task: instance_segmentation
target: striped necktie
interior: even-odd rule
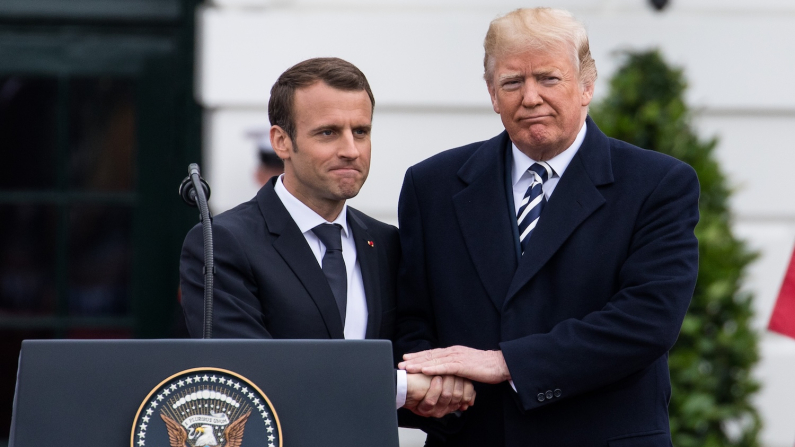
[[[531,235],[538,222],[541,213],[546,203],[546,199],[542,189],[543,183],[551,177],[554,172],[550,166],[544,162],[536,162],[527,169],[533,176],[533,180],[526,192],[520,205],[517,215],[517,224],[518,224],[522,254],[528,249],[529,241]]]

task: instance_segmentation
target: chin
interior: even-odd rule
[[[357,196],[361,188],[361,185],[357,186],[349,185],[344,186],[337,187],[337,192],[336,194],[340,200],[345,200],[353,198]]]
[[[540,129],[533,129],[531,128],[528,132],[529,140],[536,144],[548,144],[553,140],[553,136],[549,129],[545,126]]]

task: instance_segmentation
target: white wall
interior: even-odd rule
[[[355,63],[369,78],[376,98],[371,175],[354,205],[375,217],[395,223],[397,197],[406,167],[441,150],[496,135],[502,129],[498,116],[492,112],[482,77],[482,39],[491,19],[506,11],[535,3],[495,0],[216,0],[198,12],[200,58],[197,97],[207,110],[204,169],[213,188],[213,208],[220,211],[254,196],[255,144],[246,132],[267,128],[267,101],[270,87],[281,72],[307,57],[338,56]],[[688,101],[698,110],[696,123],[703,136],[720,136],[716,153],[736,192],[732,200],[737,233],[762,255],[750,269],[745,286],[756,294],[757,328],[765,328],[795,240],[795,177],[790,172],[795,160],[795,147],[788,135],[795,126],[795,90],[790,79],[795,71],[795,1],[788,0],[674,0],[664,13],[654,13],[644,0],[550,0],[545,5],[569,9],[588,26],[592,49],[600,74],[595,99],[606,93],[606,81],[619,62],[615,50],[659,46],[669,61],[685,68],[689,84]],[[763,440],[769,447],[792,446],[795,441],[795,383],[790,378],[795,367],[795,341],[765,332],[757,375],[765,386],[756,400],[765,422]],[[404,445],[416,444],[403,431]]]

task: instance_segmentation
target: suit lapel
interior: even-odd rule
[[[257,196],[258,205],[270,233],[276,236],[272,247],[278,252],[300,281],[317,307],[325,323],[330,339],[344,339],[344,330],[335,299],[324,275],[304,237],[274,190],[273,182],[269,182],[260,191]]]
[[[368,313],[367,324],[365,338],[369,339],[378,338],[380,330],[382,310],[381,305],[382,300],[378,264],[378,250],[383,248],[375,246],[373,237],[368,233],[366,225],[355,214],[349,206],[347,220],[353,234],[357,253],[357,258],[361,271]]]
[[[597,187],[613,181],[608,138],[598,129],[592,120],[587,118],[587,133],[582,145],[562,176],[543,212],[531,237],[528,253],[523,256],[509,287],[505,302],[507,304],[528,281],[544,266],[567,239],[583,221],[606,202]]]
[[[505,160],[504,153],[508,143],[507,132],[484,143],[460,169],[457,175],[468,185],[453,197],[453,201],[460,228],[471,259],[486,291],[497,309],[502,308],[506,290],[506,285],[510,283],[516,269],[515,244],[511,225],[515,225],[508,212],[507,199],[504,183],[505,175]]]

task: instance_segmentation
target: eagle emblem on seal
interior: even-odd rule
[[[234,447],[241,447],[246,422],[251,414],[251,409],[249,411],[219,431],[214,425],[208,424],[204,424],[194,427],[186,428],[176,420],[161,412],[160,415],[167,427],[170,445],[172,447],[213,447],[217,446]]]

